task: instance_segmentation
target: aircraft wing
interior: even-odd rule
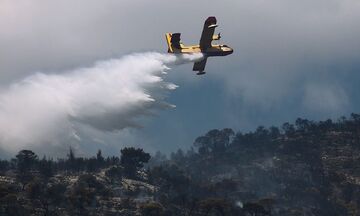
[[[205,50],[210,47],[211,47],[211,43],[213,38],[214,32],[217,25],[216,26],[217,21],[215,17],[208,17],[205,22],[204,25],[200,41],[200,46],[201,50]]]
[[[204,58],[204,59],[198,62],[195,62],[193,67],[193,71],[197,71],[202,72],[204,71],[207,60],[207,58]]]

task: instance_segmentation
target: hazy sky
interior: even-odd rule
[[[99,1],[95,0],[59,1],[0,0],[0,83],[2,88],[38,71],[45,73],[60,73],[75,68],[91,65],[94,61],[117,57],[130,53],[151,51],[166,52],[164,32],[181,32],[183,43],[193,44],[198,42],[204,20],[209,16],[216,16],[222,36],[222,42],[234,48],[234,53],[226,57],[208,59],[206,76],[197,76],[191,71],[192,65],[182,65],[172,69],[166,79],[180,86],[169,95],[167,101],[178,106],[174,109],[158,112],[157,116],[146,119],[143,129],[126,129],[118,133],[101,133],[90,128],[84,132],[84,142],[91,143],[83,146],[84,151],[93,154],[98,147],[110,154],[118,151],[124,145],[134,145],[143,147],[150,151],[162,150],[166,152],[182,148],[188,148],[196,137],[213,128],[229,127],[243,131],[251,130],[260,125],[279,125],[286,121],[293,121],[298,117],[316,119],[335,118],[359,111],[360,105],[359,87],[360,75],[360,2],[356,0],[306,0],[302,1],[288,0],[248,0],[227,0],[215,2],[202,0],[162,1],[158,0],[150,1]]]

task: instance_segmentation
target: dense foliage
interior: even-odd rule
[[[99,149],[96,156],[88,158],[77,157],[71,148],[66,159],[55,160],[44,157],[40,159],[32,150],[22,150],[11,160],[0,160],[0,215],[195,215],[356,215],[360,214],[360,141],[360,115],[353,113],[349,119],[343,117],[337,121],[328,120],[317,122],[298,118],[294,124],[286,123],[279,127],[266,128],[261,126],[252,132],[243,133],[227,128],[220,130],[214,129],[196,139],[192,148],[186,152],[180,149],[170,155],[169,159],[159,151],[152,157],[141,149],[131,147],[122,149],[119,156],[104,157]]]

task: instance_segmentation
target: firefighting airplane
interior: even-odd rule
[[[166,33],[166,37],[168,48],[168,53],[180,54],[183,53],[189,54],[194,53],[203,53],[204,57],[201,61],[195,62],[193,67],[193,71],[198,71],[197,75],[205,74],[205,71],[204,71],[207,60],[208,57],[213,56],[225,56],[233,53],[233,49],[225,45],[213,45],[212,42],[214,40],[218,40],[221,38],[220,34],[214,35],[215,28],[218,27],[216,18],[212,16],[207,18],[204,25],[199,45],[188,46],[184,46],[180,38],[181,33]]]

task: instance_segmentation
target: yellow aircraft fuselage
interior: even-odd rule
[[[171,53],[179,54],[181,53],[185,54],[198,53],[202,53],[206,56],[208,57],[213,56],[224,56],[229,55],[233,53],[233,49],[229,47],[226,45],[210,45],[212,46],[203,50],[200,47],[200,45],[195,45],[185,46],[181,43],[180,42],[180,47],[177,48],[171,45],[171,40],[172,34],[170,33],[166,33],[166,38],[168,46],[168,52]],[[214,36],[215,41],[217,37]]]

